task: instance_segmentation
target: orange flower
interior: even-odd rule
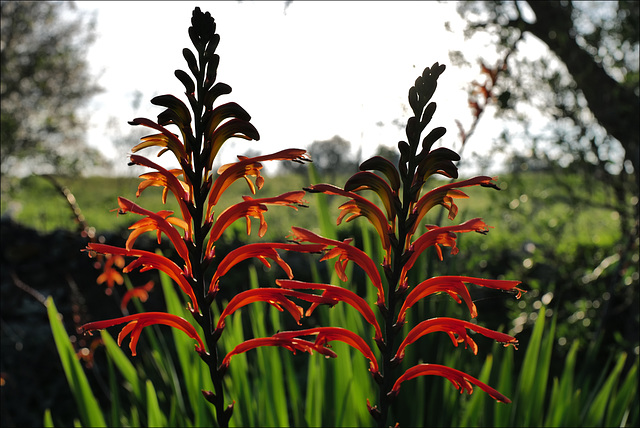
[[[149,280],[145,285],[133,288],[127,291],[123,297],[121,301],[121,310],[125,310],[129,301],[133,297],[137,297],[141,302],[146,302],[148,298],[148,292],[152,290],[154,286],[154,282]]]
[[[264,337],[262,338],[256,338],[247,340],[238,345],[230,352],[225,356],[221,364],[221,368],[227,368],[230,360],[233,355],[236,355],[261,346],[279,346],[289,350],[295,354],[298,350],[312,354],[316,351],[328,358],[333,358],[337,357],[337,354],[323,345],[301,339],[295,338],[269,337]]]
[[[258,234],[261,238],[266,232],[267,228],[267,224],[264,218],[264,214],[268,209],[267,204],[288,206],[297,210],[297,206],[303,204],[304,191],[291,191],[275,197],[254,199],[248,196],[243,196],[244,201],[234,205],[224,210],[218,217],[212,227],[210,234],[206,252],[206,257],[209,259],[213,258],[214,245],[228,226],[237,220],[244,217],[247,223],[247,234],[250,235],[251,229],[250,216],[259,219],[260,223]]]
[[[375,356],[368,345],[361,337],[347,329],[335,327],[318,327],[296,331],[286,331],[277,333],[272,337],[281,338],[294,338],[298,336],[317,335],[316,344],[326,345],[328,342],[336,340],[341,341],[353,347],[362,353],[370,362],[370,370],[373,375],[379,374],[378,364]]]
[[[336,302],[341,301],[347,303],[357,310],[365,319],[369,323],[375,328],[375,340],[382,340],[382,332],[380,327],[372,310],[365,300],[353,292],[344,288],[327,284],[309,283],[292,280],[276,280],[276,284],[284,288],[301,289],[309,289],[324,290],[322,297],[335,300]],[[313,311],[320,303],[313,303],[310,308],[306,311],[305,316],[310,316]]]
[[[457,347],[459,343],[465,343],[465,347],[470,346],[474,354],[477,355],[478,346],[468,334],[465,329],[469,329],[500,342],[505,344],[505,346],[512,345],[517,348],[518,341],[513,337],[509,335],[485,328],[467,321],[445,317],[440,317],[423,321],[409,331],[406,337],[397,350],[395,355],[394,360],[401,361],[404,356],[406,346],[411,344],[424,335],[437,331],[447,332],[453,343]]]
[[[150,325],[157,324],[162,324],[171,326],[179,329],[198,342],[196,346],[196,351],[200,353],[205,352],[205,346],[202,340],[193,326],[183,318],[171,314],[160,312],[148,312],[146,313],[136,314],[109,320],[92,322],[82,325],[80,329],[90,334],[92,330],[98,330],[124,323],[128,323],[121,331],[118,336],[118,345],[120,345],[125,337],[130,333],[131,339],[129,347],[134,357],[136,354],[136,346],[143,328]]]
[[[339,207],[341,212],[337,220],[338,226],[344,218],[348,216],[346,222],[351,221],[360,216],[366,217],[374,227],[379,234],[385,254],[385,263],[389,263],[390,259],[391,243],[392,235],[395,240],[393,225],[389,225],[385,216],[377,206],[365,198],[355,193],[346,191],[338,187],[328,184],[317,184],[304,189],[313,192],[319,192],[332,195],[341,195],[352,199]]]
[[[463,372],[445,366],[434,364],[420,364],[406,370],[404,374],[397,379],[388,395],[393,397],[397,396],[402,382],[419,376],[428,375],[437,375],[447,378],[461,393],[465,390],[469,394],[473,393],[473,385],[478,386],[496,400],[505,403],[511,403],[511,400],[506,397],[493,388],[487,385],[475,378]]]
[[[133,229],[126,242],[126,248],[130,250],[138,236],[147,231],[157,231],[158,243],[161,243],[161,233],[164,232],[166,236],[170,239],[179,255],[184,260],[187,267],[187,271],[191,272],[190,260],[187,247],[183,239],[173,225],[177,225],[185,230],[189,229],[184,220],[174,217],[168,217],[174,212],[165,210],[160,211],[157,213],[144,209],[126,198],[118,197],[118,201],[120,208],[120,212],[131,212],[149,217],[133,224],[129,229]]]
[[[158,153],[158,157],[168,150],[169,150],[173,153],[178,161],[182,163],[182,162],[187,160],[187,155],[184,146],[177,136],[162,126],[146,118],[137,118],[128,123],[132,125],[141,125],[146,126],[161,132],[161,134],[157,134],[151,135],[141,138],[142,142],[132,148],[132,152],[136,152],[144,148],[154,146],[163,147],[165,148]]]
[[[349,245],[352,240],[348,239],[343,242],[322,237],[306,229],[297,227],[292,227],[293,234],[291,238],[298,242],[309,242],[325,245],[326,254],[321,258],[321,262],[338,256],[335,266],[336,271],[341,280],[347,281],[348,279],[345,272],[346,262],[350,260],[354,262],[363,269],[377,290],[378,304],[384,304],[385,299],[384,294],[384,290],[379,272],[373,260],[363,251],[356,247]],[[328,246],[333,246],[334,248],[327,250]]]
[[[185,173],[180,169],[167,170],[142,156],[136,155],[131,155],[130,158],[132,163],[152,168],[158,172],[146,173],[139,176],[145,180],[139,184],[136,196],[139,197],[144,189],[151,186],[156,186],[163,187],[162,199],[165,204],[169,190],[173,193],[180,207],[182,217],[188,229],[186,236],[191,237],[191,214],[187,206],[191,201],[191,197],[188,185],[176,177]]]
[[[471,283],[489,288],[497,289],[507,291],[516,290],[517,294],[516,298],[521,298],[521,293],[525,291],[516,287],[521,281],[505,280],[496,280],[462,276],[441,276],[428,279],[415,286],[407,296],[399,312],[397,322],[398,326],[404,322],[407,310],[417,302],[425,297],[438,292],[446,292],[460,304],[462,298],[468,306],[472,318],[477,317],[477,310],[464,283]]]
[[[287,149],[271,154],[248,158],[244,156],[238,156],[239,162],[223,165],[217,171],[220,176],[216,179],[210,192],[207,213],[209,213],[212,206],[216,205],[224,192],[232,183],[241,178],[245,178],[246,181],[252,194],[255,194],[255,189],[261,189],[265,179],[260,174],[263,165],[259,162],[273,160],[290,160],[300,162],[309,160],[305,155],[307,151],[300,149]],[[252,176],[256,177],[256,182],[255,186],[248,176]]]
[[[430,191],[420,198],[413,208],[415,219],[410,231],[409,236],[414,233],[419,223],[426,213],[435,205],[440,204],[449,210],[449,219],[453,220],[458,212],[457,206],[453,203],[453,198],[469,198],[465,193],[455,189],[459,188],[479,185],[485,187],[489,187],[498,188],[492,181],[496,179],[486,176],[480,176],[469,179],[451,183],[438,187]]]
[[[280,311],[283,311],[283,306],[291,314],[299,325],[303,314],[302,308],[291,301],[286,296],[296,297],[306,301],[323,304],[336,304],[335,300],[316,295],[298,292],[291,290],[276,288],[258,288],[244,291],[234,296],[228,303],[219,318],[216,328],[217,331],[221,331],[225,326],[224,319],[240,308],[254,302],[261,301],[266,302],[270,304]]]
[[[217,292],[218,287],[218,283],[221,277],[225,275],[232,267],[244,260],[254,257],[258,258],[267,268],[272,267],[266,258],[270,258],[276,262],[285,272],[291,280],[293,277],[293,273],[289,265],[281,258],[276,249],[290,250],[298,252],[306,252],[313,253],[322,251],[323,245],[280,244],[278,243],[252,243],[237,248],[226,255],[223,260],[219,263],[209,286],[209,293]]]
[[[352,192],[364,190],[371,190],[377,193],[381,200],[387,212],[387,219],[390,221],[394,221],[396,217],[396,206],[400,206],[400,201],[396,192],[392,190],[387,182],[377,175],[367,171],[362,171],[355,174],[347,180],[343,190]]]
[[[115,284],[122,285],[124,281],[124,279],[118,270],[113,267],[114,263],[118,268],[123,268],[125,261],[122,256],[116,255],[107,258],[105,262],[102,275],[101,273],[96,280],[96,284],[101,284],[106,282],[108,288],[106,292],[109,296],[111,293],[111,288],[113,288]]]
[[[178,267],[174,262],[167,258],[157,254],[142,250],[133,249],[129,250],[105,244],[89,243],[87,246],[87,250],[105,254],[118,254],[124,256],[138,257],[126,267],[123,272],[127,273],[139,266],[143,267],[140,271],[145,271],[151,269],[157,269],[167,274],[178,284],[182,291],[190,297],[194,312],[198,310],[198,305],[196,297],[188,281],[185,276],[185,272]]]
[[[487,233],[489,227],[479,218],[475,218],[458,225],[438,227],[434,226],[429,227],[430,229],[409,246],[410,256],[406,263],[403,267],[400,278],[400,284],[405,284],[407,272],[412,268],[415,262],[422,252],[431,246],[435,246],[438,256],[442,260],[442,253],[439,245],[452,247],[451,254],[457,254],[456,237],[455,232],[463,233],[473,231],[480,233]]]

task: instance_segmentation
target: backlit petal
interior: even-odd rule
[[[196,348],[204,352],[205,346],[202,340],[193,326],[183,318],[171,314],[160,312],[146,312],[108,320],[87,323],[81,326],[81,330],[89,333],[93,330],[98,330],[124,323],[129,323],[123,329],[118,338],[119,345],[126,334],[131,333],[131,337],[130,348],[133,356],[136,356],[136,345],[141,331],[144,327],[155,324],[162,324],[171,326],[181,330],[199,343]]]
[[[406,370],[405,373],[398,378],[388,395],[393,396],[397,396],[402,382],[419,376],[430,375],[436,375],[444,377],[450,381],[461,393],[465,391],[469,394],[473,393],[473,388],[472,384],[477,386],[487,393],[496,400],[505,403],[511,403],[511,400],[506,397],[493,388],[487,385],[475,378],[463,372],[445,366],[434,364],[420,364]]]

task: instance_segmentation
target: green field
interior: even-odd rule
[[[463,234],[458,237],[459,254],[451,257],[446,250],[443,263],[426,257],[419,277],[452,274],[521,280],[528,291],[520,301],[511,295],[497,292],[471,295],[482,316],[483,325],[517,335],[523,350],[509,354],[508,373],[501,382],[520,377],[520,368],[527,364],[528,345],[534,342],[534,325],[542,312],[550,325],[552,319],[557,323],[547,345],[549,378],[566,378],[565,362],[580,355],[576,363],[576,388],[600,387],[604,378],[595,383],[602,367],[610,367],[611,361],[623,361],[622,356],[629,355],[627,367],[637,360],[638,341],[628,326],[638,322],[633,314],[638,302],[638,255],[626,253],[619,243],[625,242],[621,216],[615,208],[618,202],[603,184],[586,183],[580,176],[567,174],[559,177],[548,171],[501,175],[498,181],[501,191],[484,188],[465,188],[470,198],[456,200],[460,210],[454,224],[480,216],[493,228],[488,235]],[[149,188],[136,200],[137,178],[57,177],[57,181],[71,191],[87,222],[98,234],[123,233],[127,227],[141,218],[132,214],[118,215],[115,211],[118,196],[126,197],[153,211],[178,208],[170,195],[166,205],[162,205],[160,188]],[[59,229],[76,230],[77,225],[67,200],[47,178],[32,176],[2,185],[12,190],[3,193],[1,210],[4,217],[10,216],[19,223],[45,233]],[[265,239],[284,240],[290,227],[294,225],[319,231],[318,195],[307,194],[308,208],[293,209],[277,206],[269,209],[266,218],[269,228]],[[266,177],[265,186],[254,197],[269,197],[310,185],[306,176],[292,174]],[[375,238],[361,218],[338,227],[339,237]],[[246,183],[239,179],[224,195],[216,214],[249,193]],[[244,221],[240,221],[226,231],[229,243],[257,239],[257,225],[253,225],[251,237],[246,236]],[[547,422],[565,414],[563,404],[553,413],[552,383],[545,385],[544,377],[540,388],[546,388]],[[478,373],[491,362],[485,351],[476,358],[464,358],[465,366]],[[444,210],[436,208],[425,217],[424,224],[451,224]],[[330,217],[335,218],[344,199],[329,197]],[[447,388],[443,400],[457,404],[457,391]],[[581,406],[588,410],[593,395],[585,396]],[[475,394],[466,406],[471,406],[483,396]],[[441,311],[446,299],[432,301]],[[594,389],[592,394],[607,396],[607,390]],[[503,351],[494,349],[498,366]],[[568,407],[576,403],[577,395],[564,403]],[[466,426],[471,422],[463,417],[458,422]],[[430,408],[437,409],[439,405],[435,400]],[[288,360],[288,354],[274,354]],[[265,315],[261,313],[252,319],[262,319]],[[338,179],[335,184],[342,185],[345,179]],[[275,275],[276,267],[265,275]],[[442,425],[453,422],[441,418]],[[432,187],[444,183],[433,181]]]

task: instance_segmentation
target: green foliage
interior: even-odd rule
[[[554,334],[555,319],[548,325],[541,307],[530,341],[521,345],[527,355],[521,365],[514,365],[514,351],[495,344],[492,353],[486,354],[478,378],[484,382],[490,382],[513,399],[512,405],[494,402],[478,391],[470,396],[460,396],[450,384],[442,379],[423,379],[403,386],[403,392],[414,399],[408,400],[411,410],[403,415],[402,426],[423,426],[422,414],[444,426],[636,426],[640,420],[636,403],[638,399],[638,357],[628,369],[623,369],[628,355],[621,353],[614,358],[614,363],[586,376],[576,377],[580,345],[575,341],[565,360],[555,362],[549,358],[549,348],[557,338]],[[159,366],[151,365],[149,360],[131,359],[105,331],[101,333],[112,369],[108,373],[111,396],[110,405],[98,406],[52,301],[47,309],[69,383],[79,406],[80,419],[75,424],[81,426],[209,426],[215,421],[212,409],[199,396],[199,388],[208,378],[192,349],[193,343],[184,335],[172,328],[171,339],[178,354],[177,360],[171,358],[160,345],[158,331],[150,330],[148,336],[154,336],[153,353],[163,360]],[[367,426],[370,422],[366,407],[359,401],[361,397],[371,397],[372,389],[362,387],[372,382],[366,375],[360,380],[359,354],[343,360],[353,363],[342,366],[339,360],[328,361],[316,354],[310,358],[294,355],[277,347],[257,348],[256,353],[236,355],[230,368],[239,374],[225,385],[239,399],[231,426]],[[265,306],[251,305],[246,314],[236,313],[223,345],[227,350],[244,340],[243,328],[251,329],[247,335],[258,336],[265,327],[261,320],[269,320],[276,328],[281,327],[275,308],[264,311]],[[185,315],[184,302],[175,291],[171,280],[163,276],[161,284],[170,313]],[[464,366],[482,363],[482,358],[467,352],[454,364]],[[163,372],[157,380],[139,381],[140,373],[149,374],[158,369]],[[55,426],[56,414],[54,409],[44,414],[44,426]],[[559,377],[551,377],[552,365],[562,366]],[[343,358],[346,349],[335,349]],[[306,367],[307,376],[301,375]],[[443,409],[456,409],[447,413]],[[258,394],[254,391],[269,391]]]
[[[0,133],[0,155],[2,177],[33,172],[45,173],[61,172],[74,174],[98,162],[100,158],[99,152],[86,146],[84,136],[86,121],[80,113],[80,109],[99,90],[89,73],[86,52],[93,40],[93,23],[85,21],[84,17],[73,14],[73,2],[32,2],[4,1],[0,4],[2,49],[0,69],[2,106]]]

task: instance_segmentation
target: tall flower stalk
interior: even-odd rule
[[[216,105],[218,98],[231,92],[230,86],[216,81],[219,56],[215,54],[220,38],[215,32],[216,25],[211,15],[196,8],[193,12],[189,34],[196,52],[186,48],[182,51],[190,73],[177,69],[175,75],[184,86],[188,105],[173,95],[164,95],[153,98],[151,103],[165,108],[155,121],[138,117],[129,123],[150,128],[157,132],[143,138],[132,150],[131,163],[149,168],[153,171],[141,175],[137,195],[149,187],[161,187],[164,203],[171,193],[179,205],[179,214],[166,210],[152,212],[123,197],[118,198],[119,214],[131,213],[143,217],[130,227],[131,231],[124,248],[93,242],[86,247],[90,254],[109,254],[133,259],[124,269],[125,273],[140,267],[141,271],[154,269],[168,275],[188,298],[188,307],[194,319],[190,321],[170,313],[154,312],[134,314],[119,318],[85,324],[82,328],[87,332],[127,323],[118,336],[119,345],[130,334],[130,351],[135,355],[142,328],[155,324],[169,325],[182,331],[195,341],[195,350],[208,367],[214,391],[203,391],[204,398],[215,406],[218,426],[227,426],[233,410],[233,402],[228,405],[224,395],[223,381],[232,356],[262,346],[279,346],[292,351],[318,352],[328,357],[335,357],[335,353],[320,344],[295,338],[254,338],[239,344],[225,356],[219,354],[219,342],[229,315],[252,302],[266,302],[281,310],[287,310],[299,324],[304,312],[292,299],[307,301],[315,305],[336,303],[335,299],[281,287],[261,288],[236,292],[225,306],[219,294],[223,276],[242,260],[255,257],[269,267],[269,259],[278,264],[292,280],[293,272],[277,251],[320,252],[323,246],[314,244],[274,243],[254,243],[237,248],[220,260],[216,253],[216,243],[231,224],[245,218],[249,235],[252,229],[251,218],[259,221],[258,234],[262,238],[267,228],[265,217],[268,207],[283,206],[295,209],[304,205],[304,190],[291,191],[275,197],[259,198],[244,196],[242,201],[218,212],[220,198],[227,188],[238,179],[245,179],[252,194],[262,187],[264,180],[261,174],[262,162],[276,160],[303,162],[310,161],[304,150],[290,149],[267,155],[252,157],[238,156],[238,161],[213,171],[213,164],[223,144],[230,138],[259,140],[258,130],[250,123],[250,115],[235,102]],[[156,232],[159,243],[163,235],[170,240],[177,254],[179,261],[151,252],[133,248],[137,238],[145,232]],[[160,147],[159,156],[169,152],[177,162],[177,168],[167,169],[136,153],[150,147]],[[211,307],[215,303],[224,308],[219,318],[214,319]],[[213,278],[206,278],[205,273],[210,266],[214,268]],[[171,125],[177,128],[178,135],[168,129]],[[196,325],[202,328],[203,337],[197,332]]]
[[[427,67],[409,91],[409,102],[414,114],[408,121],[406,127],[407,141],[398,142],[400,157],[397,167],[387,159],[377,156],[367,160],[360,165],[360,171],[349,178],[343,188],[328,184],[315,184],[304,190],[348,198],[340,207],[337,224],[364,216],[373,226],[384,250],[380,260],[375,261],[361,250],[351,245],[351,240],[339,241],[325,238],[304,229],[293,228],[292,239],[297,242],[322,245],[325,254],[322,260],[337,258],[336,271],[341,280],[346,281],[345,267],[350,260],[361,268],[376,289],[378,317],[374,316],[373,302],[368,303],[350,291],[334,285],[278,281],[281,286],[299,289],[324,289],[322,296],[345,302],[356,308],[375,331],[374,339],[380,354],[374,353],[368,341],[352,332],[338,327],[325,327],[278,333],[273,337],[290,338],[316,335],[316,344],[333,340],[342,340],[359,350],[369,361],[369,369],[379,388],[378,405],[367,404],[370,413],[379,427],[388,426],[390,407],[399,394],[402,383],[418,376],[435,375],[447,378],[458,390],[472,393],[474,384],[499,402],[510,403],[508,398],[472,376],[459,370],[434,363],[417,364],[400,373],[399,366],[405,355],[406,348],[428,333],[439,332],[447,333],[455,346],[462,343],[476,354],[479,347],[467,332],[472,331],[505,344],[516,346],[518,341],[512,336],[485,328],[465,320],[435,316],[403,329],[407,321],[407,312],[421,300],[438,293],[445,293],[460,303],[465,302],[471,318],[477,317],[477,311],[467,288],[467,284],[513,292],[520,297],[519,281],[483,279],[465,276],[442,276],[424,279],[412,284],[409,274],[418,259],[432,246],[442,261],[442,247],[450,247],[452,255],[458,252],[456,241],[458,233],[477,232],[485,235],[490,228],[478,217],[460,224],[443,226],[423,224],[424,216],[435,206],[444,206],[450,220],[454,220],[459,210],[454,200],[468,197],[460,188],[479,186],[498,189],[492,177],[482,176],[446,184],[427,191],[425,184],[432,175],[442,175],[451,179],[458,179],[458,171],[454,163],[460,159],[455,152],[443,147],[433,149],[434,143],[445,134],[445,128],[436,127],[421,138],[436,109],[436,104],[430,101],[445,66],[436,63],[431,67]],[[373,191],[381,205],[362,195],[365,190]],[[376,268],[382,266],[383,276]]]

